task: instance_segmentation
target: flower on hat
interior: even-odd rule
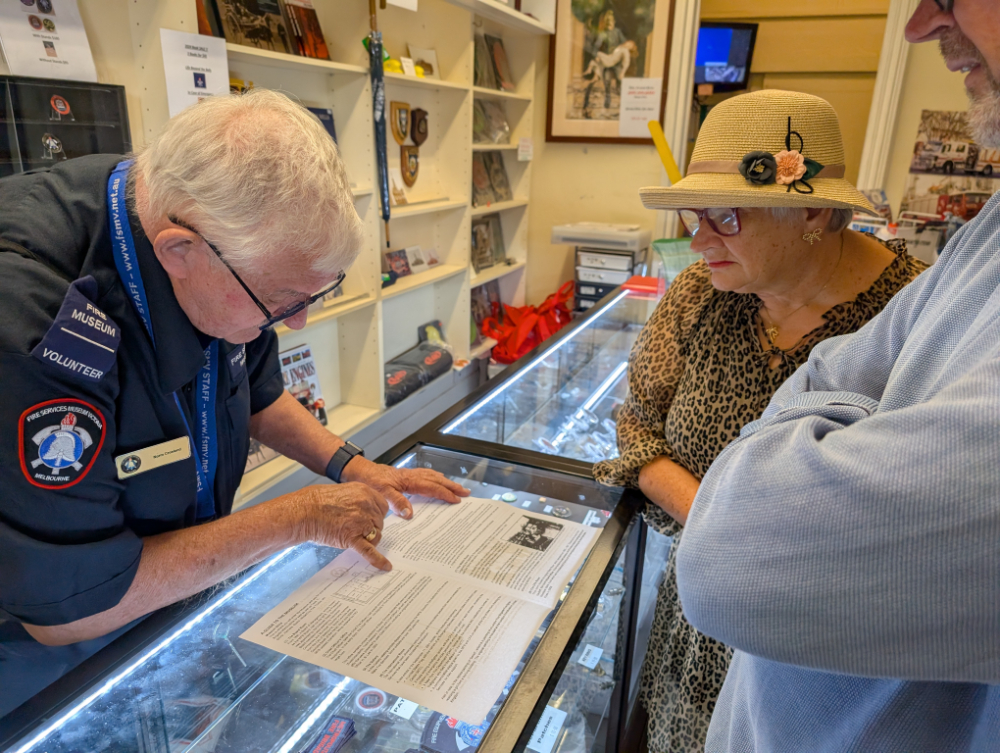
[[[777,152],[774,157],[777,166],[776,171],[776,183],[783,185],[789,185],[802,178],[806,175],[807,169],[804,156],[797,150],[785,151]]]
[[[768,185],[774,183],[777,169],[775,158],[771,153],[763,151],[753,151],[744,156],[738,168],[740,173],[748,182],[758,185]]]

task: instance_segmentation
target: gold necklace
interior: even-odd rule
[[[841,263],[844,249],[845,234],[842,231],[839,256],[835,267],[827,281],[813,297],[795,309],[784,317],[787,320],[800,310],[814,302],[819,298],[829,285]],[[780,335],[780,329],[777,323],[772,320],[772,324],[768,325],[764,317],[764,312],[767,304],[763,304],[757,312],[761,322],[764,332],[773,348],[777,348],[776,341]],[[799,343],[795,343],[790,349],[792,349]]]

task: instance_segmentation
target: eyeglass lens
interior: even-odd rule
[[[736,211],[730,208],[710,208],[702,210],[683,209],[679,211],[680,219],[693,238],[700,228],[702,217],[706,220],[711,228],[720,235],[727,236],[737,235],[740,231],[739,221]]]

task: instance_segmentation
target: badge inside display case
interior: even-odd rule
[[[50,165],[55,161],[93,154],[125,154],[131,151],[132,145],[123,86],[6,76],[0,77],[0,177]]]

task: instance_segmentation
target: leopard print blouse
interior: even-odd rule
[[[755,315],[763,303],[756,295],[719,291],[712,287],[709,270],[702,260],[690,266],[676,278],[636,341],[629,359],[629,395],[618,416],[619,458],[595,465],[595,477],[604,484],[637,487],[639,471],[656,456],[667,456],[701,479],[720,452],[737,436],[744,425],[759,418],[778,387],[807,359],[812,348],[823,339],[854,332],[881,311],[893,296],[928,266],[905,253],[905,241],[892,241],[886,244],[897,256],[866,292],[827,311],[825,322],[789,351],[765,350],[760,343]],[[640,698],[649,715],[649,750],[653,753],[703,750],[709,721],[731,658],[731,649],[697,632],[684,618],[678,598],[675,573],[676,552],[682,526],[657,506],[647,502],[644,515],[650,527],[674,539],[658,601],[642,675]],[[779,362],[775,369],[770,365],[776,355]]]

